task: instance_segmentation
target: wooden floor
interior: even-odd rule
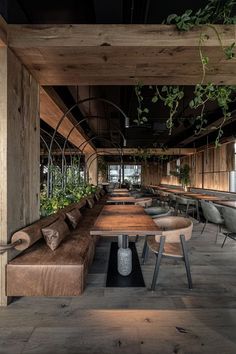
[[[224,237],[219,237],[218,245],[214,244],[215,234],[215,227],[210,225],[201,237],[200,232],[202,224],[195,222],[193,237],[189,243],[191,266],[194,285],[194,290],[188,290],[184,265],[180,262],[166,260],[161,264],[160,283],[155,292],[151,292],[146,288],[105,288],[106,273],[109,251],[109,239],[102,239],[97,248],[96,257],[88,278],[88,285],[85,292],[81,297],[73,298],[18,298],[7,308],[0,309],[0,353],[16,354],[20,353],[29,354],[62,354],[66,353],[83,354],[106,354],[119,353],[144,354],[155,353],[194,354],[198,353],[209,354],[236,354],[236,244],[233,240],[228,241],[222,250],[220,246]],[[147,264],[142,267],[143,273],[147,287],[150,285],[155,258],[151,255]],[[140,256],[144,240],[140,239],[136,245]]]

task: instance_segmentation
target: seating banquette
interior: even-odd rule
[[[41,219],[23,229],[16,232],[12,237],[12,242],[21,239],[22,243],[16,247],[18,251],[22,251],[17,257],[10,261],[6,268],[7,292],[7,296],[78,296],[84,291],[86,283],[86,279],[89,267],[93,261],[96,245],[98,238],[90,235],[90,229],[93,225],[102,207],[102,203],[93,205],[85,198],[78,203],[73,204],[57,212],[57,213]],[[52,251],[45,242],[42,231],[60,219],[68,224],[69,233],[56,249]],[[76,228],[69,227],[68,213],[73,212],[79,215],[81,210],[83,215],[81,216]],[[88,199],[94,201],[94,195]]]

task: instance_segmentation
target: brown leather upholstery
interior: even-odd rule
[[[79,209],[85,206],[86,204],[86,198],[83,198],[79,203],[73,204],[70,205],[65,208],[57,213],[41,219],[30,225],[14,233],[14,234],[11,239],[12,244],[13,243],[18,240],[22,240],[22,243],[18,245],[15,247],[18,251],[22,251],[26,249],[43,237],[41,229],[51,224],[55,221],[60,217],[66,218],[65,214],[75,208]]]
[[[81,218],[81,213],[78,208],[74,208],[74,209],[70,211],[65,213],[67,218],[69,221],[69,223],[73,229],[76,229],[79,223],[79,221]]]
[[[75,296],[79,295],[83,292],[85,285],[85,281],[89,265],[94,255],[95,246],[91,237],[74,235],[65,240],[53,253],[42,239],[40,241],[10,262],[7,266],[7,296]]]
[[[90,230],[102,208],[103,204],[96,204],[93,209],[85,209],[82,217],[76,230],[73,230],[69,235],[54,252],[50,250],[43,239],[39,240],[34,245],[27,249],[9,263],[6,268],[7,292],[7,296],[77,296],[81,294],[85,287],[88,270],[91,263],[92,263],[95,251],[95,246],[98,239],[90,236]],[[41,228],[43,218],[34,224],[34,229],[38,233],[37,227]],[[59,215],[63,215],[69,210],[75,208],[75,204],[62,210]],[[44,223],[48,223],[47,219]]]
[[[45,241],[49,248],[53,251],[57,248],[58,248],[61,242],[68,236],[69,236],[70,232],[69,228],[66,222],[61,218],[60,218],[45,228],[42,228],[42,231]]]

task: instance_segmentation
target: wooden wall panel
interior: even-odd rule
[[[39,218],[39,197],[40,175],[39,165],[40,157],[39,98],[39,87],[37,83],[10,50],[6,48],[0,48],[0,178],[0,242],[4,244],[9,242],[13,232],[34,221]],[[0,305],[7,305],[7,300],[5,293],[5,264],[16,254],[12,252],[0,256]]]
[[[229,191],[229,172],[235,169],[234,163],[235,159],[234,154],[234,142],[224,144],[218,148],[211,147],[207,149],[206,147],[195,154],[187,156],[181,158],[181,165],[188,164],[191,169],[191,187],[225,191]],[[159,184],[159,183],[179,186],[179,183],[176,177],[167,175],[167,162],[162,162],[153,171],[153,167],[149,164],[149,173],[144,174],[143,179],[143,184]],[[170,170],[176,170],[176,161],[170,161]],[[152,182],[154,183],[147,183],[147,181]]]

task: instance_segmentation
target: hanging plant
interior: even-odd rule
[[[148,121],[147,114],[149,114],[149,109],[144,107],[143,108],[143,103],[144,99],[142,95],[142,91],[143,85],[140,83],[138,83],[135,87],[135,92],[137,99],[138,103],[137,112],[137,118],[132,121],[139,126],[143,125]]]
[[[196,124],[195,134],[198,135],[205,129],[207,122],[205,111],[206,103],[209,101],[216,101],[218,105],[222,111],[223,117],[220,124],[216,129],[218,129],[218,133],[215,141],[215,145],[217,148],[220,144],[220,139],[224,133],[222,128],[226,121],[231,117],[231,113],[229,110],[229,104],[235,101],[235,98],[233,98],[233,95],[236,91],[236,86],[216,86],[212,84],[209,84],[205,86],[198,84],[200,85],[196,85],[194,93],[194,99],[190,101],[189,106],[195,109],[201,107],[201,112],[196,118],[197,126]]]
[[[178,110],[179,104],[182,99],[183,99],[184,95],[184,91],[178,86],[163,86],[161,90],[161,93],[157,86],[155,86],[155,92],[151,102],[156,103],[160,99],[169,110],[169,116],[166,122],[166,125],[169,130],[169,134],[170,136],[172,132],[174,116],[175,116]]]

